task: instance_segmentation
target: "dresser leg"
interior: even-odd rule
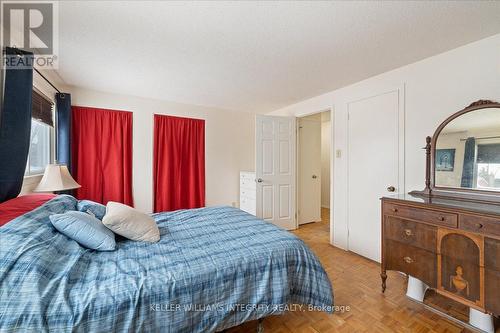
[[[384,293],[386,289],[386,283],[387,275],[385,270],[382,270],[382,271],[380,275],[382,282],[382,293]]]
[[[493,316],[474,309],[470,307],[469,314],[469,324],[485,332],[492,333],[494,333],[495,329],[494,330]]]

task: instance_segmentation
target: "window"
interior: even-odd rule
[[[31,132],[29,153],[26,171],[27,175],[43,174],[46,165],[50,163],[51,157],[51,127],[37,120],[33,119],[31,121]]]
[[[477,146],[477,189],[485,189],[500,188],[500,144],[481,144]]]
[[[35,91],[33,91],[33,101],[31,126],[30,145],[25,175],[32,175],[43,174],[46,165],[51,163],[52,159],[53,135],[53,104],[46,98]]]

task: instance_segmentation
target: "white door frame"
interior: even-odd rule
[[[296,115],[296,118],[300,118],[308,116],[315,114],[326,112],[330,112],[330,129],[331,133],[330,138],[330,227],[329,225],[330,242],[333,246],[333,228],[334,206],[334,180],[335,144],[334,146],[335,138],[334,134],[335,132],[335,110],[333,104],[331,107],[323,110],[307,112]],[[298,197],[299,187],[299,157],[300,159],[299,150],[299,138],[298,121],[295,123],[297,124],[296,149],[297,150],[296,154],[297,158],[296,163],[296,185],[297,183],[296,192],[296,212],[298,211],[299,205]],[[298,217],[295,222],[297,223],[296,228],[298,228]]]
[[[346,155],[347,159],[346,166],[346,170],[345,174],[347,181],[345,188],[345,197],[346,231],[347,238],[346,249],[350,250],[349,241],[350,241],[349,236],[350,219],[349,212],[349,172],[349,136],[349,108],[350,104],[389,93],[394,92],[398,92],[398,136],[399,140],[398,145],[398,177],[399,187],[396,192],[399,193],[406,193],[405,174],[405,85],[404,84],[393,87],[387,87],[369,95],[368,93],[355,99],[350,100],[346,105],[347,113],[344,125],[346,129]]]

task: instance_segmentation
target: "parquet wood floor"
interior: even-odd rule
[[[353,332],[408,332],[427,333],[438,332],[445,333],[471,332],[463,327],[427,309],[424,305],[411,301],[405,296],[406,288],[406,280],[404,276],[395,272],[388,272],[387,289],[384,295],[380,290],[379,264],[357,255],[337,248],[329,244],[329,212],[326,208],[322,210],[323,221],[304,225],[294,232],[307,243],[319,258],[332,281],[335,297],[335,305],[349,305],[351,311],[332,315],[320,312],[291,312],[281,316],[272,316],[264,319],[264,333],[329,333],[338,332],[342,333]],[[257,322],[253,321],[228,330],[231,333],[256,332]]]

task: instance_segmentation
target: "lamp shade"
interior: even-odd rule
[[[62,164],[51,164],[47,165],[43,176],[39,184],[34,190],[36,192],[47,192],[60,191],[78,188],[81,187],[72,177],[66,165]]]

